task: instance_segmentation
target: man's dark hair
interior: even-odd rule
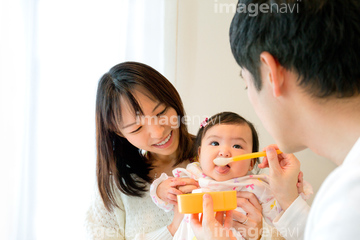
[[[256,89],[261,91],[260,62],[260,54],[265,51],[269,52],[285,69],[293,71],[299,75],[298,83],[311,95],[322,98],[327,96],[348,97],[360,94],[360,1],[356,0],[304,0],[300,1],[290,0],[240,0],[238,5],[247,6],[251,4],[267,4],[271,7],[266,13],[259,10],[257,15],[242,11],[237,11],[232,21],[230,29],[230,41],[233,54],[238,64],[249,71],[252,75]],[[289,6],[286,12],[279,12],[275,5],[282,6]],[[289,9],[293,9],[292,14]]]

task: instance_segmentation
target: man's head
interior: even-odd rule
[[[360,2],[356,0],[304,0],[300,1],[290,0],[252,1],[240,0],[238,6],[238,10],[233,19],[230,29],[230,37],[231,47],[234,57],[243,70],[243,75],[248,88],[249,99],[265,127],[274,138],[281,149],[286,152],[296,152],[308,147],[320,154],[321,143],[324,138],[330,139],[328,133],[341,121],[338,116],[345,116],[351,111],[358,111],[360,95]],[[258,4],[258,13],[254,14],[247,6]],[[261,4],[268,4],[267,8]]]
[[[232,21],[230,29],[230,41],[233,54],[237,62],[241,67],[247,69],[251,74],[256,88],[259,92],[262,87],[260,69],[260,53],[268,52],[286,69],[298,74],[298,84],[306,90],[310,95],[323,98],[328,96],[349,97],[360,93],[360,2],[356,0],[304,0],[300,1],[290,0],[239,0],[237,11]],[[253,6],[257,4],[258,14],[254,15],[249,11],[249,5]]]

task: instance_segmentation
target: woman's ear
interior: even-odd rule
[[[282,88],[284,84],[284,69],[273,55],[272,55],[268,52],[262,52],[260,55],[261,66],[261,70],[264,80],[268,82],[271,86],[274,97],[278,97],[282,95],[283,94],[282,89]]]
[[[201,147],[198,147],[198,156],[200,156],[201,151]]]

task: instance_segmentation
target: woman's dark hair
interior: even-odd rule
[[[285,69],[293,71],[299,75],[298,84],[313,96],[321,98],[329,96],[342,97],[349,97],[360,94],[360,1],[355,0],[245,0],[239,0],[238,9],[258,7],[257,15],[250,11],[237,11],[234,16],[230,28],[230,42],[233,55],[240,66],[246,69],[251,73],[256,88],[259,92],[262,86],[260,72],[260,54],[265,51],[269,52]],[[261,6],[268,10],[261,12]]]
[[[126,138],[119,136],[119,127],[121,120],[121,98],[126,99],[133,108],[134,113],[144,114],[142,110],[133,94],[136,87],[141,87],[147,91],[149,96],[166,105],[175,109],[179,118],[182,119],[185,113],[181,99],[178,93],[171,83],[161,74],[151,67],[141,63],[133,62],[125,62],[115,66],[102,76],[98,84],[96,100],[96,133],[97,165],[96,169],[98,186],[100,194],[104,202],[106,208],[110,211],[117,206],[114,196],[114,182],[118,189],[125,194],[132,196],[142,196],[147,189],[147,184],[153,180],[148,176],[149,172],[153,167],[146,157],[141,154],[139,149],[128,142]],[[177,160],[176,165],[194,156],[195,152],[193,146],[193,136],[188,133],[187,126],[181,121],[179,121],[179,145],[177,151]]]
[[[209,118],[205,127],[201,127],[198,131],[195,142],[195,148],[197,149],[201,146],[202,140],[208,130],[212,128],[213,126],[222,124],[235,125],[248,125],[251,130],[252,136],[253,145],[252,146],[252,152],[258,152],[259,150],[259,140],[257,132],[253,124],[237,114],[232,112],[222,112],[217,114],[216,114]],[[254,171],[258,173],[257,165],[259,162],[259,158],[255,158]]]

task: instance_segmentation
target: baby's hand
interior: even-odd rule
[[[177,204],[177,195],[179,194],[188,193],[189,189],[194,189],[199,187],[198,183],[193,179],[189,178],[175,178],[171,177],[164,181],[158,185],[156,193],[159,198],[164,201],[173,204]]]
[[[193,179],[188,179],[189,182],[187,184],[183,186],[179,186],[178,188],[183,194],[192,193],[192,191],[199,188],[199,185],[197,181]]]
[[[298,181],[296,185],[298,190],[298,192],[299,194],[303,192],[303,173],[304,172],[300,171],[298,177]]]

